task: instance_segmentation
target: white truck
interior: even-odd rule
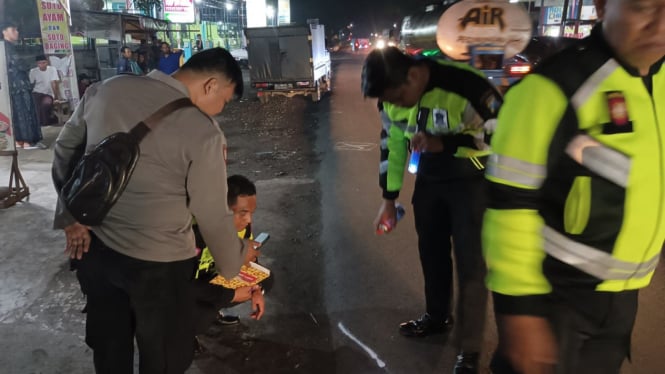
[[[310,95],[315,103],[321,100],[323,93],[331,91],[332,87],[331,83],[332,73],[330,55],[325,46],[325,27],[317,23],[311,23],[307,25],[293,25],[273,27],[253,28],[246,29],[247,45],[251,86],[257,90],[257,95],[262,102],[267,102],[272,95],[280,95],[291,97],[297,95]]]

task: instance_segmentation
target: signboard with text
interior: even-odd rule
[[[169,21],[173,23],[195,23],[195,10],[193,0],[163,0],[163,6],[164,16],[165,20]]]
[[[503,1],[467,1],[457,2],[448,8],[441,16],[438,23],[436,40],[441,51],[454,60],[467,60],[471,58],[469,48],[473,46],[490,46],[503,48],[505,58],[509,58],[522,51],[530,41],[532,32],[532,23],[529,15],[523,6]]]
[[[278,0],[278,25],[286,25],[291,23],[291,19],[290,0]]]
[[[38,11],[40,19],[41,32],[43,43],[44,53],[48,55],[65,55],[71,53],[71,45],[69,27],[67,14],[63,6],[56,0],[37,0]]]
[[[79,100],[78,84],[72,44],[71,45],[68,10],[57,0],[36,0],[39,15],[44,54],[48,57],[49,63],[57,69],[61,80],[60,89],[61,96],[67,100],[73,108],[78,104]]]
[[[544,25],[556,25],[561,24],[563,16],[563,7],[554,6],[544,7],[544,19],[542,23]]]

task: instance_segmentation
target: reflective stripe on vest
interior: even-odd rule
[[[541,187],[544,182],[546,175],[546,166],[535,164],[514,158],[497,154],[490,154],[487,164],[487,175],[518,184],[530,188],[537,189]]]
[[[598,88],[614,71],[620,67],[617,61],[613,59],[610,59],[583,83],[573,95],[571,99],[571,102],[576,111],[579,110],[594,93]]]
[[[546,226],[543,228],[544,246],[545,252],[564,263],[602,280],[617,280],[622,281],[643,278],[656,270],[660,257],[660,253],[644,262],[640,263],[636,263],[619,260],[615,258],[610,254],[575,241],[563,235],[550,227]]]
[[[387,172],[389,167],[389,163],[386,159],[386,161],[382,161],[380,164],[380,171],[379,169],[380,174],[388,173]]]
[[[605,146],[587,135],[578,135],[569,143],[566,149],[566,153],[573,159],[590,170],[603,177],[624,188],[627,186],[631,164],[631,160],[625,155],[615,150]]]
[[[394,126],[398,128],[403,131],[407,130],[408,124],[406,120],[394,121],[391,119],[389,115],[385,111],[381,111],[380,113],[382,124],[383,129],[387,132],[389,132],[391,126]]]

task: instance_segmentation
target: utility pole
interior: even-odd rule
[[[569,1],[570,0],[564,0],[563,8],[562,13],[561,23],[559,33],[560,38],[564,35],[565,29],[566,24],[568,20],[567,13],[568,15]]]

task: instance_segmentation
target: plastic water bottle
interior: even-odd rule
[[[408,165],[407,169],[409,173],[414,174],[418,172],[419,161],[420,157],[420,153],[421,152],[413,150],[411,154]]]
[[[394,224],[387,220],[383,220],[378,224],[376,234],[379,235],[390,232],[394,228]],[[395,224],[403,218],[405,214],[405,209],[401,204],[396,202],[395,204],[396,214],[396,220]]]

